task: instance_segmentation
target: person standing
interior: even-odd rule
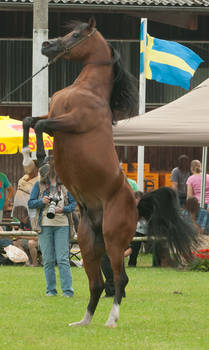
[[[171,184],[172,189],[176,191],[178,195],[180,205],[182,208],[185,204],[187,196],[187,188],[186,184],[187,180],[190,175],[190,170],[189,157],[186,155],[180,155],[178,159],[178,163],[177,167],[174,168],[171,173],[171,178],[172,186]]]
[[[197,198],[199,205],[200,203],[201,191],[202,171],[202,166],[200,161],[198,160],[193,160],[191,163],[191,170],[192,174],[187,180],[187,199],[191,198],[193,196]],[[209,205],[209,175],[207,174],[206,173],[205,186],[205,208],[207,209]]]
[[[0,172],[0,222],[2,222],[3,216],[3,210],[7,210],[12,199],[14,195],[14,189],[7,177],[4,173]],[[5,194],[5,190],[6,192],[6,197]]]
[[[28,205],[32,209],[36,209],[37,212],[38,222],[40,226],[39,237],[40,248],[42,253],[43,262],[46,282],[46,296],[53,296],[57,295],[56,280],[55,263],[57,262],[59,273],[62,292],[65,297],[73,297],[72,277],[69,260],[69,226],[68,219],[66,214],[72,212],[76,206],[76,202],[70,193],[66,190],[64,186],[60,184],[54,168],[53,159],[50,158],[50,162],[40,168],[40,181],[35,184],[32,190]]]

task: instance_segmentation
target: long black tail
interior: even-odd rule
[[[139,217],[144,217],[148,223],[148,236],[152,236],[156,238],[163,239],[165,238],[174,257],[178,261],[182,261],[182,258],[189,262],[192,258],[192,252],[195,248],[197,244],[197,235],[192,226],[186,223],[181,216],[176,194],[171,188],[163,187],[159,189],[148,193],[143,196],[138,205]]]

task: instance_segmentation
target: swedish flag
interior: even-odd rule
[[[144,44],[143,42],[144,38],[143,29],[144,31],[143,24],[141,25],[140,42],[140,73],[145,71],[145,78],[172,85],[180,86],[185,89],[188,90],[190,86],[190,80],[193,76],[200,63],[204,61],[194,52],[190,49],[176,42],[163,40],[152,37],[147,33],[145,51],[146,49],[145,62],[145,67],[143,62],[144,48]]]

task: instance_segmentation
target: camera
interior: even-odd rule
[[[50,202],[49,207],[47,212],[47,216],[49,219],[53,219],[55,216],[55,210],[57,205],[60,200],[60,198],[57,194],[53,195],[50,194],[49,197]]]

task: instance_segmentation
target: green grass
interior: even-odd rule
[[[111,309],[112,299],[101,299],[91,324],[87,327],[79,328],[68,328],[68,323],[80,320],[83,316],[89,299],[88,284],[87,278],[83,269],[72,268],[75,295],[73,299],[69,299],[59,296],[52,298],[45,297],[45,283],[43,269],[18,266],[0,266],[0,349],[19,350],[125,350],[209,350],[208,336],[209,332],[209,274],[204,272],[184,271],[167,268],[161,269],[151,268],[151,256],[141,256],[138,262],[138,268],[126,268],[130,280],[126,290],[127,297],[122,302],[119,321],[117,329],[107,329],[104,325]]]

